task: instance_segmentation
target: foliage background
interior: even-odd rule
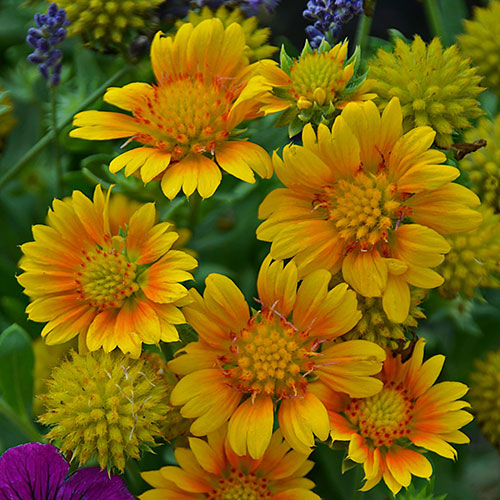
[[[268,249],[268,245],[256,240],[257,208],[267,193],[280,184],[275,178],[250,185],[226,176],[216,194],[197,209],[182,196],[170,203],[164,197],[156,184],[144,188],[139,181],[108,175],[107,165],[119,148],[118,141],[90,142],[68,138],[68,126],[58,135],[63,148],[64,178],[64,196],[78,188],[90,196],[96,183],[119,185],[115,189],[141,201],[155,200],[162,217],[174,220],[179,227],[188,227],[193,233],[188,246],[197,251],[200,264],[193,285],[202,288],[205,276],[211,272],[219,272],[232,278],[250,301],[255,295],[256,272]],[[24,311],[28,302],[15,278],[20,253],[19,245],[32,239],[31,225],[43,222],[55,193],[54,152],[51,146],[43,149],[14,177],[0,188],[0,331],[7,330],[0,337],[0,453],[10,447],[33,439],[30,430],[33,377],[33,355],[30,340],[38,338],[42,325],[27,321]],[[45,10],[45,2],[20,3],[16,0],[0,0],[0,85],[9,91],[15,106],[17,125],[8,138],[0,155],[0,179],[51,128],[47,120],[49,95],[45,81],[41,79],[36,67],[27,62],[26,57],[30,50],[24,39],[35,12]],[[500,292],[483,292],[483,300],[445,302],[432,293],[424,304],[428,319],[422,323],[417,333],[428,338],[427,356],[442,352],[448,357],[441,379],[468,382],[474,359],[483,357],[486,351],[500,347]],[[120,86],[133,81],[152,81],[152,76],[147,51],[136,64],[127,65],[120,56],[98,54],[82,47],[79,39],[68,39],[63,45],[64,56],[62,82],[58,89],[58,123],[68,120],[83,101],[119,70],[123,75],[113,83]],[[498,453],[481,435],[473,422],[465,430],[471,438],[471,446],[459,446],[459,461],[452,462],[433,455],[429,457],[435,468],[435,495],[446,494],[448,500],[491,500],[500,498],[500,459]],[[367,56],[380,46],[388,44],[388,28],[396,28],[409,38],[416,32],[429,41],[430,33],[422,5],[416,0],[378,0]],[[350,499],[360,479],[355,469],[340,474],[344,452],[321,444],[312,455],[316,465],[310,477],[317,483],[317,492],[323,499]],[[305,1],[283,0],[274,15],[262,17],[262,24],[272,26],[274,45],[284,43],[302,48],[306,23],[301,16]],[[436,0],[442,12],[446,35],[444,42],[449,45],[462,28],[462,18],[470,16],[472,5],[482,5],[481,1]],[[269,129],[276,118],[270,117],[257,120],[249,124],[248,136],[271,152],[287,142],[286,129]],[[147,455],[136,467],[146,471],[174,461],[171,448],[166,445],[157,449],[157,455]],[[133,492],[138,493],[145,488],[136,468],[128,467],[127,480]],[[497,112],[496,98],[487,92],[482,97],[484,109],[493,117]],[[380,485],[361,498],[382,499],[389,497],[385,487]],[[344,34],[352,39],[356,26],[355,20],[345,27]],[[87,109],[109,109],[99,97]]]

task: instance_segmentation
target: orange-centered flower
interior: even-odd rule
[[[73,137],[92,140],[127,138],[139,142],[143,146],[125,152],[111,162],[110,171],[114,173],[125,167],[125,175],[138,174],[145,183],[160,179],[163,192],[172,200],[181,188],[188,197],[197,189],[200,195],[205,198],[212,195],[222,180],[220,168],[246,182],[255,182],[253,170],[263,177],[272,176],[272,166],[268,154],[258,145],[240,140],[232,140],[231,132],[243,121],[259,116],[259,104],[253,99],[245,99],[245,87],[261,77],[255,73],[259,65],[265,66],[264,61],[250,66],[245,55],[245,36],[240,24],[234,23],[225,30],[219,19],[209,19],[194,27],[188,23],[181,27],[173,39],[157,32],[151,47],[151,58],[157,84],[133,83],[120,88],[109,88],[104,97],[105,101],[130,112],[132,116],[120,113],[95,111],[84,111],[75,116],[74,125],[78,127],[69,133]]]
[[[17,278],[32,301],[27,310],[30,320],[47,323],[41,333],[49,345],[62,343],[80,334],[80,347],[93,351],[102,347],[107,353],[118,346],[123,352],[139,356],[142,342],[153,344],[163,341],[170,342],[179,339],[174,325],[184,323],[184,317],[177,307],[179,302],[187,299],[188,291],[180,282],[191,279],[190,270],[196,267],[197,261],[185,252],[171,249],[178,236],[169,223],[155,224],[156,211],[152,203],[143,205],[127,218],[123,213],[109,214],[109,195],[105,198],[99,185],[95,189],[93,202],[79,191],[74,191],[72,197],[63,201],[55,200],[47,218],[47,225],[35,225],[33,229],[34,241],[20,246],[24,254],[19,265],[25,272]],[[116,220],[121,220],[121,226],[117,227]]]
[[[204,298],[192,289],[193,303],[183,308],[187,321],[199,333],[199,341],[189,344],[181,355],[169,363],[169,367],[183,377],[172,392],[171,403],[183,407],[180,412],[184,417],[196,419],[191,426],[192,434],[201,436],[216,430],[229,420],[228,435],[231,446],[239,456],[247,454],[256,459],[262,458],[271,438],[275,410],[279,405],[278,416],[281,430],[288,443],[300,453],[309,453],[314,443],[314,434],[324,441],[330,430],[325,406],[309,389],[310,380],[319,378],[329,387],[357,397],[373,395],[381,388],[381,382],[370,376],[379,372],[385,354],[383,349],[371,342],[359,340],[346,342],[321,349],[322,343],[344,334],[356,324],[360,317],[354,292],[342,284],[329,291],[330,272],[318,270],[305,277],[298,288],[297,270],[294,263],[273,262],[268,256],[262,265],[257,282],[262,309],[251,316],[242,294],[233,282],[224,276],[213,274],[207,278]]]
[[[167,499],[204,500],[320,500],[319,496],[309,490],[315,486],[313,482],[303,477],[311,470],[313,463],[307,459],[309,454],[302,454],[292,450],[284,442],[280,431],[275,431],[262,459],[256,460],[248,456],[240,457],[232,450],[227,437],[227,426],[222,426],[219,430],[208,434],[208,442],[198,438],[189,438],[190,449],[178,447],[174,452],[179,467],[167,466],[157,471],[143,472],[142,477],[154,487],[140,496],[140,500],[163,500]]]
[[[258,239],[272,242],[271,255],[277,259],[294,258],[301,275],[314,269],[325,268],[335,273],[341,269],[345,281],[364,297],[383,297],[383,307],[391,321],[403,322],[408,314],[410,303],[409,284],[421,288],[433,288],[443,284],[443,278],[430,268],[439,265],[450,248],[443,235],[475,229],[481,223],[482,215],[470,208],[480,204],[478,197],[465,187],[451,182],[459,176],[459,169],[441,164],[446,158],[442,152],[429,149],[436,134],[430,127],[418,127],[403,135],[401,107],[396,97],[388,105],[381,116],[373,102],[350,103],[336,120],[331,131],[321,124],[316,135],[309,124],[303,131],[303,146],[289,146],[284,149],[282,160],[275,154],[273,159],[277,175],[286,187],[271,192],[260,206],[259,217],[267,220],[257,229]]]
[[[349,441],[348,458],[363,465],[366,482],[361,491],[369,490],[382,479],[395,495],[402,487],[409,487],[412,474],[419,477],[429,478],[432,473],[431,463],[412,445],[432,451],[446,458],[456,458],[456,451],[449,443],[466,443],[470,440],[459,429],[471,421],[473,416],[462,408],[470,406],[466,401],[457,400],[469,390],[464,384],[456,382],[441,382],[433,386],[444,364],[444,356],[438,354],[423,363],[424,339],[419,339],[410,360],[403,362],[400,355],[394,357],[388,353],[380,378],[384,385],[381,391],[373,396],[362,399],[344,397],[343,401],[337,397],[324,400],[329,412],[332,428],[331,435],[334,440]]]

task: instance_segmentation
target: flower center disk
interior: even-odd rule
[[[173,161],[179,160],[190,152],[199,153],[209,152],[213,153],[218,142],[225,140],[229,134],[227,127],[228,114],[235,96],[229,88],[232,84],[219,78],[207,78],[200,74],[192,76],[186,74],[166,77],[145,96],[141,105],[134,108],[133,114],[137,123],[141,125],[144,132],[134,137],[137,141],[171,152]]]
[[[257,500],[270,498],[274,495],[268,488],[268,480],[264,477],[259,477],[254,473],[245,474],[242,472],[238,472],[232,468],[229,477],[223,479],[219,479],[216,487],[210,492],[204,495],[210,500]]]
[[[341,238],[350,246],[358,246],[362,250],[368,250],[380,242],[387,243],[390,229],[393,225],[404,212],[404,208],[395,197],[395,185],[388,183],[386,175],[368,175],[359,172],[352,180],[339,179],[335,188],[325,187],[323,195],[318,198],[316,205],[328,209],[328,219],[332,221]]]
[[[139,286],[136,282],[136,264],[127,261],[124,255],[113,250],[109,251],[98,249],[88,252],[82,250],[82,259],[80,271],[76,273],[75,280],[77,287],[77,292],[82,300],[86,301],[92,306],[102,310],[112,307],[119,307],[123,304],[124,300],[138,290]]]
[[[308,347],[310,343],[307,332],[300,332],[287,320],[274,312],[266,310],[250,319],[248,327],[233,336],[233,341],[230,347],[230,353],[221,359],[225,374],[231,381],[233,387],[243,392],[254,394],[263,394],[280,398],[289,398],[304,395],[307,384],[307,380],[304,375],[312,371],[315,365],[311,358],[315,353]]]
[[[346,408],[345,412],[350,421],[358,426],[360,434],[371,441],[375,447],[385,446],[390,447],[395,441],[410,433],[410,425],[412,420],[413,402],[409,396],[408,391],[399,386],[395,387],[393,381],[383,388],[381,392],[374,396],[362,399],[353,399]]]

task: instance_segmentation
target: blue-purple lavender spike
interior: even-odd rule
[[[60,79],[62,52],[57,48],[64,40],[66,36],[66,26],[70,23],[66,18],[66,12],[63,8],[59,9],[56,3],[51,3],[46,14],[35,14],[34,19],[38,28],[29,28],[26,39],[27,43],[36,50],[28,56],[28,61],[38,65],[39,70],[44,79],[50,82],[51,87],[58,86]]]

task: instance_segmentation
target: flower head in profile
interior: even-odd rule
[[[24,256],[19,263],[24,272],[17,278],[31,300],[27,310],[30,320],[47,323],[41,333],[48,344],[63,343],[78,335],[81,347],[85,346],[92,351],[102,348],[108,353],[117,346],[125,353],[139,356],[142,343],[155,344],[161,340],[169,342],[178,340],[178,334],[174,325],[184,323],[184,317],[178,308],[179,302],[187,298],[188,291],[180,282],[191,279],[190,270],[196,267],[196,260],[185,252],[170,249],[179,236],[168,222],[156,224],[156,211],[153,203],[142,205],[115,233],[110,230],[109,191],[106,198],[98,185],[92,201],[79,191],[74,191],[72,197],[65,200],[55,200],[47,218],[47,225],[35,225],[33,229],[34,241],[20,246]]]
[[[140,459],[140,450],[149,450],[155,439],[161,436],[161,428],[167,417],[169,409],[168,400],[169,388],[162,374],[157,371],[147,356],[142,355],[139,359],[133,359],[117,351],[107,353],[99,351],[82,355],[73,352],[71,358],[55,368],[49,381],[47,394],[41,397],[46,410],[39,420],[52,428],[46,438],[61,443],[61,452],[70,454],[82,466],[95,456],[101,468],[124,470],[128,458]]]
[[[122,479],[107,472],[95,467],[80,469],[68,477],[69,464],[52,444],[28,443],[7,450],[0,457],[0,500],[11,500],[15,499],[30,500],[103,500],[133,500]]]
[[[191,289],[193,302],[183,309],[189,324],[199,333],[199,341],[189,344],[179,356],[169,363],[169,367],[182,377],[172,392],[171,404],[182,406],[181,415],[194,420],[190,431],[198,437],[216,430],[228,421],[228,440],[235,453],[241,456],[248,454],[256,460],[262,457],[271,439],[276,408],[281,431],[288,444],[301,453],[309,453],[314,443],[314,434],[324,441],[328,437],[329,425],[326,410],[321,400],[309,390],[309,382],[319,378],[328,387],[359,397],[375,394],[381,387],[380,381],[370,376],[379,372],[385,354],[382,348],[373,343],[361,340],[347,341],[321,350],[322,343],[340,336],[351,329],[360,318],[354,293],[344,283],[329,291],[330,272],[318,270],[305,277],[299,287],[295,263],[272,262],[268,256],[262,265],[257,282],[261,310],[251,315],[243,296],[234,283],[226,277],[215,274],[208,275],[203,297]]]
[[[472,415],[462,409],[471,406],[465,401],[459,400],[468,390],[467,386],[458,382],[443,382],[435,384],[444,363],[444,356],[437,355],[423,362],[424,340],[420,339],[416,344],[412,356],[404,363],[400,354],[394,357],[388,353],[380,378],[384,386],[378,394],[367,398],[332,398],[327,406],[332,426],[331,435],[333,440],[349,441],[348,458],[363,465],[366,481],[361,491],[369,490],[383,479],[394,495],[402,488],[410,485],[412,475],[429,479],[432,473],[432,465],[416,447],[434,452],[446,458],[455,459],[456,451],[449,443],[466,444],[470,440],[459,429],[471,421]]]
[[[168,466],[156,471],[145,472],[141,475],[154,489],[147,491],[140,496],[140,500],[161,500],[169,498],[177,498],[185,500],[259,499],[286,500],[320,500],[319,496],[310,491],[314,486],[313,482],[303,477],[313,468],[313,462],[307,460],[309,454],[302,454],[289,449],[279,430],[273,434],[268,447],[260,460],[247,456],[239,456],[232,450],[227,437],[227,426],[223,426],[216,431],[209,433],[206,440],[197,438],[189,438],[189,449],[177,448],[174,453],[179,466]]]
[[[442,277],[430,268],[440,264],[450,247],[443,235],[475,229],[482,221],[480,213],[470,208],[480,204],[478,197],[465,187],[451,182],[459,176],[459,169],[442,164],[446,155],[430,148],[436,133],[429,127],[418,127],[403,135],[402,110],[396,97],[386,107],[381,117],[374,102],[350,103],[336,120],[331,130],[320,124],[317,135],[309,124],[303,131],[303,146],[285,146],[282,160],[275,153],[274,164],[276,173],[285,186],[270,193],[259,207],[259,218],[266,219],[257,230],[258,239],[272,242],[271,255],[276,259],[294,258],[301,275],[314,269],[325,268],[335,273],[341,269],[344,280],[364,297],[382,297],[384,311],[392,322],[402,323],[408,315],[411,300],[409,285],[425,289],[437,287],[443,283]]]
[[[292,136],[300,132],[306,123],[331,125],[335,116],[350,102],[363,101],[374,98],[376,94],[369,93],[369,82],[365,80],[366,75],[356,75],[359,59],[359,51],[355,51],[352,57],[347,60],[348,42],[338,43],[333,48],[324,40],[317,50],[312,50],[307,41],[299,58],[293,60],[283,48],[281,52],[281,68],[271,65],[266,65],[261,69],[265,79],[254,86],[257,94],[263,87],[269,90],[260,99],[263,103],[261,110],[267,114],[284,111],[276,124],[281,125],[289,124],[289,135]]]
[[[138,142],[141,146],[124,152],[112,161],[109,168],[113,174],[125,167],[125,175],[138,175],[145,183],[160,179],[163,193],[172,200],[181,189],[188,197],[196,190],[205,199],[214,193],[221,181],[221,169],[238,178],[251,183],[255,182],[254,171],[262,177],[270,177],[272,173],[271,161],[265,150],[256,144],[241,140],[235,140],[231,134],[241,122],[259,116],[259,103],[253,98],[246,99],[246,87],[262,77],[256,74],[257,65],[250,66],[244,53],[246,44],[244,30],[235,22],[225,29],[219,19],[207,19],[195,27],[191,23],[184,24],[173,38],[157,32],[151,48],[151,60],[157,83],[153,85],[142,83],[133,83],[120,88],[109,88],[104,97],[105,101],[132,114],[98,111],[85,111],[75,115],[74,124],[77,128],[70,132],[70,136],[91,140],[102,140],[124,138]]]
[[[404,120],[404,132],[420,126],[431,126],[436,132],[435,142],[440,147],[449,147],[453,142],[453,134],[461,130],[471,127],[470,121],[483,114],[477,97],[485,89],[479,86],[482,77],[477,74],[477,68],[472,66],[469,59],[460,54],[456,44],[444,49],[439,38],[435,38],[427,45],[418,35],[410,45],[399,39],[395,42],[394,53],[379,49],[369,65],[370,78],[373,84],[373,90],[377,95],[376,102],[382,110],[393,97],[398,97],[401,103]]]

